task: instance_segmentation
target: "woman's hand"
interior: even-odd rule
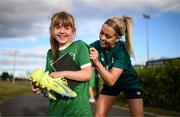
[[[99,63],[100,63],[98,59],[99,53],[98,55],[98,51],[94,48],[91,48],[89,49],[90,53],[90,58],[93,62],[96,67]]]

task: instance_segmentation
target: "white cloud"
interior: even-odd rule
[[[178,0],[165,0],[156,2],[158,1],[156,0],[152,0],[154,1],[152,5],[153,6],[154,6],[158,9],[160,9],[165,12],[173,11],[176,12],[180,12],[180,1]]]
[[[0,50],[0,55],[7,55],[19,57],[27,57],[34,58],[32,57],[37,58],[45,58],[46,56],[47,51],[47,47],[41,46],[43,47],[32,48],[20,50],[21,49],[15,50]]]
[[[139,57],[134,58],[136,59],[131,59],[133,65],[145,65],[146,61],[147,61],[147,57],[146,54],[141,54],[143,55],[135,55]]]
[[[70,0],[30,0],[32,1],[26,0],[1,0],[0,3],[0,39],[3,38],[15,38],[31,36],[35,36],[42,35],[48,32],[48,29],[51,15],[55,12],[63,10],[67,11],[73,14],[79,20],[83,20],[87,22],[88,25],[88,20],[89,18],[94,19],[101,19],[106,18],[113,15],[121,15],[128,14],[135,15],[144,12],[150,13],[153,12],[161,12],[159,11],[167,12],[171,11],[178,12],[180,11],[180,2],[177,0],[165,0],[161,1],[153,0],[101,0],[74,0],[76,1]],[[85,24],[84,27],[86,26]]]
[[[164,0],[160,1],[154,0],[80,0],[82,3],[87,4],[90,6],[97,8],[98,8],[102,9],[101,8],[105,10],[117,9],[118,6],[119,8],[133,11],[140,11],[144,10],[148,8],[156,8],[160,10],[168,11],[172,10],[170,11],[178,11],[179,13],[180,9],[180,4],[179,0]]]
[[[24,73],[28,71],[32,71],[40,67],[45,67],[46,57],[46,51],[48,51],[43,48],[45,47],[40,47],[32,49],[16,50],[0,50],[0,71],[7,71],[11,73],[15,70],[15,72],[22,72]]]
[[[23,37],[25,37],[34,35],[41,35],[45,33],[47,33],[49,25],[48,23],[52,14],[50,13],[54,13],[57,10],[61,10],[70,7],[68,7],[71,2],[68,0],[63,0],[59,1],[57,0],[53,1],[45,0],[35,0],[31,1],[27,0],[8,0],[4,1],[0,1],[0,38]]]
[[[77,37],[75,38],[83,40],[89,44],[94,41],[98,39],[99,32],[101,28],[102,24],[103,24],[105,19],[104,20],[98,19],[100,20],[93,19],[89,19],[88,21],[90,23],[87,23],[87,21],[83,20],[84,21],[78,22],[77,23],[77,28],[78,26],[77,33]],[[79,21],[78,19],[77,21]]]
[[[44,63],[45,58],[44,60],[42,59],[37,59],[37,58],[33,60],[34,59],[27,59],[29,60],[25,59],[17,59],[16,61],[13,59],[15,58],[10,58],[12,59],[8,58],[10,59],[5,58],[7,59],[0,59],[0,65],[7,66],[13,66],[15,64],[18,66],[22,66],[20,67],[24,66],[23,67],[30,65],[43,65]],[[15,63],[13,62],[17,62]]]
[[[1,55],[6,55],[13,56],[15,51],[18,51],[19,58],[23,57],[25,58],[32,59],[28,62],[33,64],[34,66],[38,66],[35,61],[38,57],[39,58],[43,59],[46,55],[47,50],[49,46],[35,47],[33,45],[36,42],[40,44],[39,45],[43,44],[39,40],[44,36],[48,36],[49,33],[48,28],[50,23],[50,19],[53,14],[58,11],[64,10],[70,12],[74,16],[77,23],[77,38],[85,41],[90,44],[93,41],[98,39],[98,34],[102,24],[108,17],[116,15],[118,16],[126,14],[135,17],[137,16],[142,18],[142,13],[148,13],[152,15],[158,15],[162,13],[171,12],[175,12],[180,13],[180,4],[179,0],[159,0],[161,1],[155,0],[0,0],[0,39],[3,39],[0,44],[1,48],[0,53],[0,59],[1,63],[10,63],[9,59],[6,60],[6,62],[2,59]],[[35,42],[31,45],[34,47],[33,48],[27,49],[20,49],[9,46],[11,42],[20,45],[24,44],[27,40],[27,46],[32,44],[31,42]],[[139,55],[134,54],[138,57],[132,62],[138,64],[144,64],[146,60],[146,54],[138,53]],[[27,63],[20,59],[18,59],[18,65],[26,65]],[[144,37],[133,37],[141,40],[138,42],[142,43]],[[13,50],[2,50],[8,47],[12,49]],[[9,39],[11,40],[9,44]],[[138,44],[135,45],[139,46]]]

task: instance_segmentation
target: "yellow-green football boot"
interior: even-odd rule
[[[56,78],[54,79],[49,76],[49,72],[47,72],[49,71],[45,72],[45,74],[44,74],[40,84],[41,84],[42,88],[47,88],[48,91],[52,90],[57,93],[63,96],[70,97],[70,98],[72,97],[76,97],[77,95],[75,92],[70,89],[66,80],[62,78]]]
[[[43,68],[41,68],[36,70],[30,75],[32,76],[28,79],[33,82],[34,85],[35,83],[35,86],[39,86],[40,84],[41,79],[42,80],[43,75],[44,71],[43,73]]]
[[[43,70],[44,69],[39,69],[37,70],[36,70],[32,73],[30,81],[31,80],[33,81],[31,82],[36,82],[36,86],[40,86],[43,89],[47,89],[48,93],[48,97],[52,99],[56,100],[55,93],[59,94],[59,95],[67,97],[72,98],[77,96],[77,94],[69,88],[68,84],[66,79],[62,78],[56,78],[54,79],[49,76],[49,72],[48,71],[44,73]]]

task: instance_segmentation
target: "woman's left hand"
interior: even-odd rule
[[[91,48],[89,49],[90,53],[90,58],[96,66],[97,65],[100,63],[98,58],[99,54],[97,50],[95,48]]]

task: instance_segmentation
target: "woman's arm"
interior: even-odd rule
[[[113,67],[110,71],[106,70],[104,66],[102,65],[98,59],[98,51],[94,48],[90,48],[90,58],[93,62],[95,66],[95,68],[96,68],[98,72],[106,83],[108,84],[106,85],[113,86],[120,76],[122,74],[123,70],[124,69],[121,69]]]
[[[86,81],[91,79],[92,73],[92,67],[90,66],[88,67],[82,68],[81,70],[77,71],[66,71],[52,72],[50,75],[51,77],[56,78],[61,77],[65,77],[72,80],[81,81]]]

